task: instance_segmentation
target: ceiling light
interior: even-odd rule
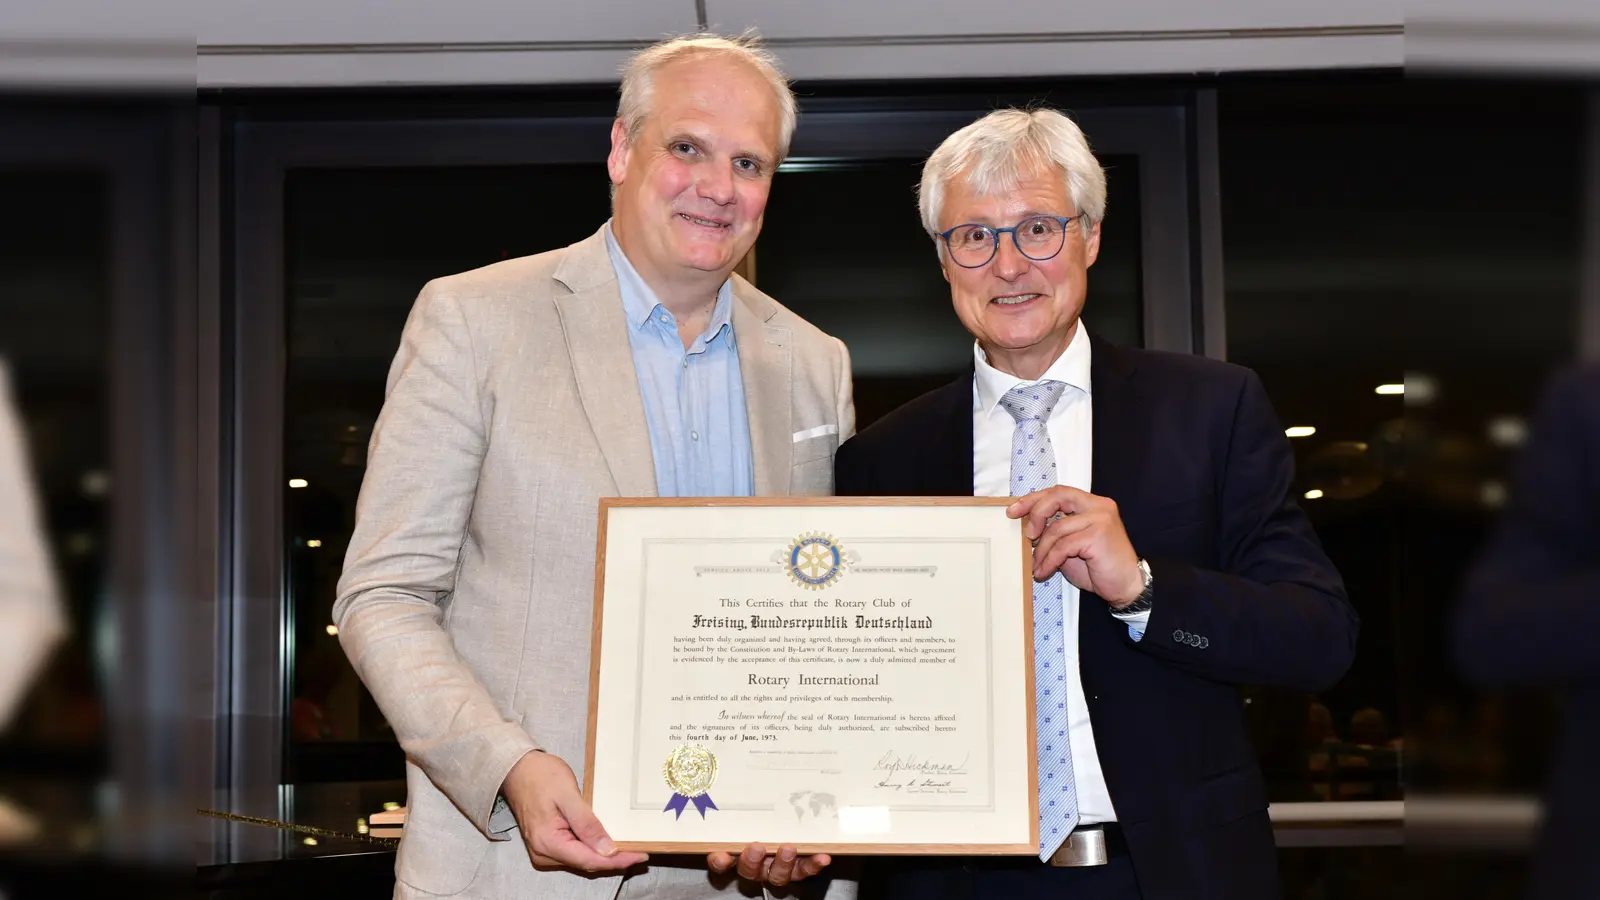
[[[92,498],[105,497],[109,491],[110,485],[109,473],[99,470],[95,470],[84,473],[80,480],[80,489],[84,495]]]
[[[1382,395],[1403,395],[1405,392],[1405,384],[1381,384],[1375,389],[1375,393]]]
[[[1285,430],[1286,436],[1290,438],[1299,438],[1312,436],[1316,431],[1315,426],[1291,426]]]
[[[1488,439],[1496,446],[1507,448],[1519,447],[1526,442],[1528,434],[1527,423],[1517,416],[1506,415],[1493,418],[1487,424]]]
[[[304,488],[308,487],[308,482],[306,479],[298,478],[293,478],[289,480],[288,485],[291,488]]]
[[[1486,508],[1497,509],[1503,508],[1509,498],[1509,490],[1503,482],[1492,480],[1483,483],[1480,487],[1480,501]]]
[[[1404,381],[1406,402],[1407,406],[1425,406],[1431,404],[1437,396],[1439,391],[1439,385],[1437,380],[1431,376],[1423,373],[1415,372],[1406,374]]]
[[[1308,491],[1304,494],[1304,498],[1310,500],[1319,499],[1324,496],[1324,492],[1320,489],[1313,489]]]

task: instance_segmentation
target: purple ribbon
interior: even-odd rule
[[[675,811],[675,819],[680,817],[687,805],[691,800],[703,819],[707,809],[718,809],[708,794],[703,794],[690,798],[675,792],[663,811]]]

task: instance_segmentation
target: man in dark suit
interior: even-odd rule
[[[1600,836],[1600,772],[1600,648],[1595,636],[1600,630],[1600,364],[1562,372],[1547,387],[1518,464],[1518,475],[1512,498],[1479,562],[1469,574],[1456,621],[1455,648],[1460,668],[1471,680],[1487,686],[1545,686],[1563,688],[1569,692],[1566,728],[1558,745],[1546,793],[1546,808],[1528,896],[1537,900],[1600,896],[1600,856],[1594,852]]]
[[[1263,778],[1244,727],[1238,684],[1278,684],[1315,692],[1337,682],[1351,663],[1358,625],[1342,582],[1291,496],[1293,454],[1257,377],[1243,368],[1196,357],[1121,349],[1089,336],[1080,319],[1105,207],[1105,177],[1076,124],[1053,110],[999,110],[953,134],[926,162],[920,196],[923,224],[935,241],[957,315],[976,339],[972,372],[900,408],[841,446],[836,461],[836,492],[845,495],[1017,495],[1011,513],[1037,541],[1034,609],[1041,845],[1037,859],[906,859],[885,867],[886,887],[895,898],[1047,897],[1077,900],[1251,900],[1281,896]]]

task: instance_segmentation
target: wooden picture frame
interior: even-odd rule
[[[1014,498],[964,497],[936,498],[785,497],[781,498],[605,498],[600,502],[584,794],[620,849],[657,853],[739,852],[747,843],[795,844],[802,853],[1036,855],[1038,824],[1032,637],[1032,545],[1003,510]]]

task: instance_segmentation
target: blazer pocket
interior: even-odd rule
[[[1268,809],[1268,798],[1263,778],[1255,763],[1249,763],[1206,779],[1203,783],[1213,821],[1218,825],[1225,824]]]
[[[837,450],[839,443],[837,425],[829,424],[794,433],[793,464],[797,466],[820,459],[830,459]]]
[[[475,881],[490,844],[442,792],[432,785],[414,764],[408,764],[405,832],[398,851],[395,870],[397,879],[412,888],[434,895],[447,897],[461,894]]]

